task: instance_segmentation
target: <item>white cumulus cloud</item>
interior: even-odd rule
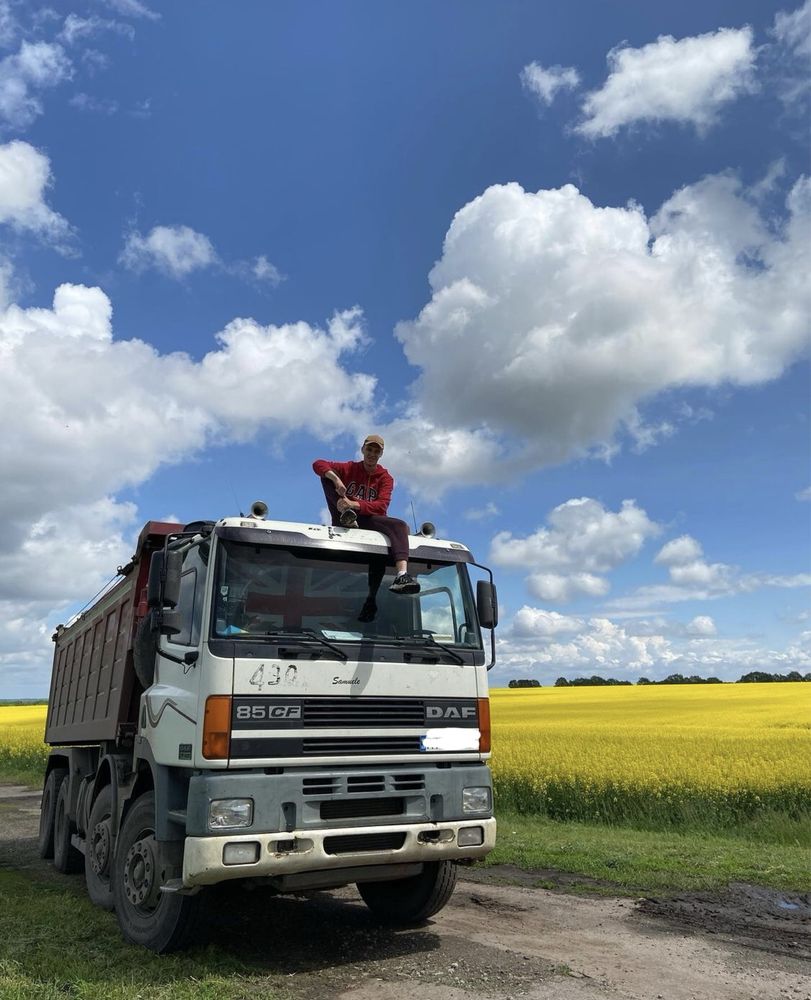
[[[251,283],[276,287],[287,277],[263,254],[250,261],[244,260],[226,261],[221,258],[209,237],[186,225],[156,225],[145,236],[136,229],[128,233],[119,260],[127,268],[137,272],[154,269],[173,279],[181,280],[196,272],[214,268]],[[83,110],[105,111],[107,106],[91,101],[76,104]]]
[[[666,543],[655,557],[654,563],[668,567],[669,583],[643,586],[630,595],[613,599],[607,604],[612,612],[648,611],[662,605],[695,600],[711,600],[755,591],[764,588],[794,589],[811,586],[811,573],[776,574],[759,571],[744,572],[738,567],[720,562],[707,562],[701,544],[690,535],[683,535]]]
[[[32,231],[48,241],[61,245],[70,235],[70,228],[65,219],[46,204],[45,195],[52,182],[50,162],[47,156],[26,142],[12,141],[0,146],[0,224],[7,224],[18,230]]]
[[[142,18],[150,20],[159,20],[161,15],[148,6],[140,0],[103,0],[107,5],[118,14],[135,18]]]
[[[603,596],[610,589],[605,575],[638,553],[646,540],[656,535],[661,530],[633,500],[624,500],[618,512],[607,510],[599,501],[589,498],[570,499],[556,507],[548,516],[548,527],[542,527],[528,537],[515,537],[508,531],[499,532],[491,542],[490,560],[496,565],[512,568],[531,568],[535,571],[526,580],[531,593],[544,601],[565,602],[577,594]]]
[[[711,636],[716,634],[716,627],[712,618],[708,616],[696,616],[686,625],[687,633],[698,636]]]
[[[95,97],[84,92],[80,92],[72,96],[68,103],[79,111],[94,114],[99,114],[109,116],[115,114],[118,110],[118,102],[114,99]]]
[[[10,0],[0,0],[0,46],[7,47],[11,47],[20,29],[20,26],[16,18],[13,6]]]
[[[667,566],[672,583],[678,586],[712,591],[728,589],[734,572],[732,567],[722,563],[709,564],[704,560],[702,546],[690,535],[684,535],[667,543],[656,556],[654,562]]]
[[[497,641],[497,667],[491,682],[522,675],[536,677],[548,685],[561,675],[569,677],[595,675],[635,681],[640,675],[659,680],[671,673],[717,677],[731,682],[754,668],[783,673],[796,669],[805,674],[811,668],[811,633],[805,633],[781,651],[762,646],[754,639],[718,639],[713,619],[699,615],[686,624],[665,626],[661,621],[619,624],[607,617],[578,618],[565,616],[524,605],[510,622],[505,622]]]
[[[495,482],[504,475],[559,462],[608,446],[624,428],[637,443],[650,444],[673,429],[664,424],[645,435],[643,405],[660,392],[679,387],[715,387],[723,384],[754,385],[775,378],[809,350],[811,288],[804,277],[811,269],[811,242],[807,238],[811,206],[809,181],[800,178],[787,196],[785,217],[766,225],[754,199],[733,175],[713,175],[678,191],[649,219],[638,206],[597,207],[573,186],[531,193],[514,183],[492,187],[457,212],[445,238],[442,256],[429,275],[433,295],[416,319],[399,324],[396,331],[409,361],[420,371],[413,389],[413,420],[421,422],[430,455],[442,457],[437,470],[427,460],[414,464],[416,481],[436,490],[452,468],[459,482]],[[445,468],[440,441],[471,446]]]
[[[134,270],[141,270],[152,267],[176,279],[185,278],[194,271],[208,268],[219,261],[216,252],[208,237],[185,225],[157,225],[145,236],[135,230],[128,234],[120,259],[125,266]]]
[[[566,616],[556,612],[524,605],[515,615],[512,621],[511,631],[514,636],[531,638],[546,637],[569,633],[579,633],[584,627],[584,620],[576,617]]]
[[[94,15],[86,18],[70,12],[64,22],[63,27],[58,37],[68,45],[72,45],[84,39],[105,31],[109,31],[133,39],[135,34],[133,27],[128,24],[98,17]]]
[[[787,107],[795,107],[807,117],[807,96],[811,90],[811,0],[807,0],[800,8],[790,12],[780,12],[776,15],[772,31],[776,43],[768,47],[773,72],[778,84],[780,95]]]
[[[13,431],[0,436],[0,466],[3,470],[0,516],[0,662],[28,663],[26,648],[43,671],[48,660],[31,645],[43,620],[53,620],[54,610],[93,593],[129,555],[135,510],[114,497],[123,487],[145,482],[161,465],[188,460],[205,448],[270,433],[280,441],[290,431],[305,431],[326,439],[348,432],[358,436],[368,426],[375,388],[375,378],[347,370],[345,360],[365,342],[361,312],[355,309],[337,313],[323,329],[303,322],[274,326],[237,318],[218,334],[210,351],[198,362],[183,353],[163,355],[143,340],[115,340],[110,299],[99,289],[64,284],[56,290],[52,308],[22,308],[14,304],[0,311],[0,412],[16,416]],[[22,637],[28,627],[28,647]]]
[[[494,502],[490,501],[481,507],[467,509],[463,515],[466,520],[475,521],[479,521],[491,518],[497,516],[500,512],[498,507]]]
[[[580,79],[578,72],[572,67],[564,67],[557,65],[545,68],[537,62],[533,62],[524,67],[520,75],[521,81],[526,90],[533,94],[542,104],[550,106],[558,92],[565,89],[574,89],[579,85]]]
[[[773,34],[786,49],[807,62],[811,61],[811,0],[807,0],[800,8],[789,12],[784,11],[777,14],[774,21]]]
[[[72,71],[71,62],[60,45],[44,42],[32,42],[24,41],[17,53],[5,57],[0,63],[0,123],[14,129],[22,129],[31,124],[44,110],[37,91],[54,86],[70,78]]]
[[[540,572],[531,574],[527,579],[527,587],[531,595],[547,602],[564,603],[579,595],[585,595],[593,597],[601,597],[608,593],[610,586],[606,579],[591,573],[575,572],[566,575]]]
[[[677,40],[671,36],[661,36],[654,42],[637,49],[627,47],[614,49],[608,54],[609,75],[602,88],[587,95],[583,103],[583,119],[575,131],[590,138],[610,137],[622,128],[638,122],[673,121],[694,126],[701,132],[713,125],[722,106],[755,88],[754,69],[756,57],[751,28],[739,29],[722,28],[715,32]]]
[[[284,280],[284,276],[275,265],[268,260],[266,256],[260,255],[254,260],[250,266],[251,272],[253,276],[258,282],[262,283],[266,282],[275,288]]]

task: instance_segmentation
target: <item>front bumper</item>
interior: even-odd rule
[[[232,879],[282,876],[305,872],[356,868],[367,865],[384,865],[444,860],[483,858],[495,846],[496,820],[492,818],[472,818],[461,821],[448,821],[410,825],[358,826],[286,832],[189,837],[185,841],[182,884],[185,889],[214,884]],[[405,835],[401,847],[378,850],[343,850],[339,853],[329,853],[325,840],[374,835],[389,837],[397,833]],[[223,858],[226,845],[239,844],[259,844],[258,861],[246,864],[225,864]],[[483,843],[475,846],[458,846],[459,828],[480,827],[483,832]]]

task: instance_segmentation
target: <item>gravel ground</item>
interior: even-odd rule
[[[242,892],[231,886],[223,891],[238,894],[238,905],[216,908],[233,916],[212,921],[208,932],[222,945],[241,957],[254,976],[263,971],[302,1000],[327,996],[345,1000],[398,1000],[406,992],[418,993],[420,1000],[518,1000],[811,1000],[811,897],[737,884],[721,892],[638,899],[593,897],[534,888],[533,881],[554,882],[565,889],[570,877],[552,872],[531,873],[505,868],[460,870],[461,880],[448,907],[421,928],[397,931],[376,926],[353,888],[305,897],[272,897],[262,891]],[[32,879],[51,878],[80,889],[81,878],[60,875],[37,857],[35,838],[40,793],[0,784],[0,867],[29,871]]]

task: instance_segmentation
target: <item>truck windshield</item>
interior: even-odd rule
[[[394,568],[379,556],[303,548],[284,548],[222,539],[218,546],[212,636],[235,639],[290,638],[297,633],[339,644],[372,641],[414,646],[424,650],[453,646],[481,650],[481,640],[467,569],[464,564],[411,560],[408,571],[422,586],[419,594],[408,596],[391,593],[388,588],[394,577]]]

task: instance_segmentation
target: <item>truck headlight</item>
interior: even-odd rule
[[[476,813],[489,812],[491,809],[491,789],[486,786],[464,787],[462,797],[462,807],[463,813]]]
[[[231,829],[243,828],[251,826],[253,821],[253,800],[249,798],[243,799],[230,799],[214,800],[210,802],[209,808],[208,825],[210,830]]]

